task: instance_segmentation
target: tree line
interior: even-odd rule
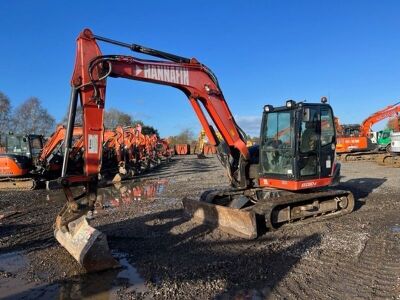
[[[131,115],[114,108],[110,108],[104,112],[104,127],[107,129],[113,129],[117,126],[134,126],[138,124],[142,125],[142,133],[150,135],[155,133],[159,138],[159,133],[157,129],[152,126],[146,125],[142,120],[134,119]],[[77,107],[75,119],[75,124],[77,125],[82,123],[82,108],[79,103]],[[68,120],[68,111],[61,121],[62,124],[66,125]]]
[[[12,132],[16,134],[40,134],[45,136],[49,136],[55,130],[56,120],[42,105],[41,101],[36,97],[31,97],[26,100],[15,108],[13,108],[10,100],[5,94],[0,91],[0,133],[5,133]],[[112,108],[104,112],[104,126],[108,129],[114,129],[117,125],[126,126],[134,126],[138,124],[142,125],[142,134],[155,134],[159,136],[158,130],[151,126],[145,124],[140,120],[135,120],[131,115],[118,110],[114,108]],[[78,106],[75,120],[75,124],[82,124],[82,108]],[[62,120],[61,123],[65,125],[67,124],[67,113]]]
[[[180,144],[191,144],[197,141],[197,138],[194,133],[191,129],[183,129],[179,134],[175,136],[171,136],[168,138],[169,142],[173,145]]]

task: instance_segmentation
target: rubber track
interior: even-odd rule
[[[34,179],[30,178],[3,178],[5,179],[0,179],[0,190],[7,191],[19,191],[30,190],[34,190],[36,186],[36,182]]]
[[[379,159],[381,157],[385,155],[385,153],[383,152],[355,152],[353,153],[349,153],[339,154],[337,155],[339,160],[348,162],[357,161],[375,161]]]
[[[295,193],[284,196],[273,198],[269,198],[264,201],[260,201],[254,206],[253,210],[256,214],[268,216],[264,219],[269,220],[272,218],[270,216],[275,207],[288,204],[286,205],[294,204],[300,202],[309,201],[311,202],[320,199],[326,200],[344,196],[348,197],[349,204],[347,208],[337,210],[333,212],[327,213],[323,215],[313,216],[308,217],[302,220],[297,220],[292,223],[295,224],[303,224],[312,222],[316,221],[320,221],[331,218],[336,217],[347,214],[353,211],[354,207],[354,197],[351,192],[343,190],[325,190],[327,191],[314,192],[305,194],[301,194]],[[268,229],[275,229],[272,224],[267,224]]]
[[[381,157],[377,158],[376,162],[380,165],[384,166],[395,167],[400,167],[400,156],[392,156],[388,154]]]

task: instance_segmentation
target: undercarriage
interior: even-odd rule
[[[183,199],[183,205],[186,213],[193,217],[196,221],[214,226],[226,232],[242,237],[251,239],[255,238],[264,231],[269,230],[275,230],[282,226],[293,224],[317,221],[346,214],[353,211],[355,202],[352,193],[348,191],[330,189],[322,190],[315,190],[307,192],[291,192],[273,189],[257,188],[252,189],[215,191],[209,191],[204,193],[199,201],[187,198]]]
[[[400,167],[400,156],[398,155],[386,154],[376,159],[376,162],[380,165],[392,167]]]
[[[0,179],[0,189],[1,191],[14,190],[34,190],[37,185],[38,181],[33,178],[13,178],[9,177],[11,178],[4,178]]]

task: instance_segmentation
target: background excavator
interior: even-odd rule
[[[205,146],[208,145],[209,145],[207,137],[204,129],[201,129],[199,133],[197,141],[195,145],[194,146],[194,154],[197,154],[198,159],[202,159],[206,158],[205,151]],[[216,132],[215,132],[217,137],[219,141],[223,141],[223,139],[220,133],[218,131]]]
[[[209,154],[205,152],[210,152],[210,154],[215,154],[216,149],[213,147],[210,149],[206,150],[207,146],[213,146],[209,144],[209,143],[204,129],[201,129],[199,133],[197,141],[194,147],[194,154],[197,154],[197,157],[201,159],[206,158],[205,154]],[[254,144],[250,139],[246,139],[246,146],[249,147],[253,146]],[[221,134],[217,131],[215,133],[219,141],[223,141],[223,138]]]
[[[66,133],[66,128],[62,125],[58,125],[54,133],[45,141],[43,136],[34,134],[26,135],[15,135],[11,133],[0,135],[0,190],[26,190],[33,189],[41,183],[46,183],[46,188],[51,189],[60,187],[56,180],[61,174],[63,158],[63,153],[62,148]],[[151,136],[140,135],[141,139],[135,137],[128,142],[124,135],[128,129],[118,126],[114,130],[108,129],[104,130],[104,145],[102,171],[102,175],[109,177],[113,176],[117,173],[126,174],[125,163],[124,157],[128,151],[135,151],[139,154],[135,157],[139,166],[135,167],[133,174],[137,174],[146,166],[159,161],[163,157],[169,157],[168,149],[168,145],[161,145],[162,154],[158,155],[159,152],[155,149],[158,143],[162,144],[157,137]],[[83,162],[83,149],[84,145],[83,130],[81,126],[74,126],[73,133],[74,142],[69,153],[69,158],[71,162],[69,165],[69,173],[82,174]],[[135,149],[143,150],[137,152]]]
[[[2,134],[0,137],[0,190],[16,189],[21,190],[25,190],[34,189],[36,185],[36,180],[32,179],[32,175],[31,172],[36,169],[36,165],[38,164],[40,153],[42,150],[44,142],[43,136],[31,134],[32,135],[16,135],[9,133],[11,134]]]
[[[196,60],[183,57],[134,44],[128,44],[95,35],[87,28],[78,36],[75,66],[71,82],[72,86],[62,176],[62,183],[67,202],[57,217],[55,225],[55,237],[87,271],[97,271],[118,265],[109,252],[106,236],[88,224],[85,214],[93,209],[97,196],[97,180],[101,165],[103,129],[103,117],[107,77],[118,77],[172,86],[182,91],[187,97],[201,123],[210,143],[218,148],[218,156],[231,182],[232,189],[205,192],[199,200],[183,199],[184,210],[196,220],[213,225],[232,234],[247,238],[256,238],[260,228],[273,229],[295,221],[319,220],[348,213],[354,209],[354,198],[351,192],[325,188],[339,181],[340,165],[335,160],[336,137],[333,112],[324,97],[322,103],[298,103],[290,99],[282,108],[266,105],[263,109],[259,147],[247,147],[244,133],[236,123],[224,97],[216,77],[210,69]],[[78,97],[82,106],[84,146],[84,173],[80,175],[67,175],[68,161]],[[128,48],[134,51],[165,60],[146,60],[124,55],[102,55],[96,40],[106,42]],[[71,187],[77,183],[85,186],[84,194],[75,196]],[[219,141],[205,114],[204,109],[222,136],[223,141]]]
[[[387,118],[396,117],[400,112],[400,102],[398,102],[374,113],[365,119],[361,124],[341,125],[338,119],[336,119],[336,128],[338,136],[337,141],[337,152],[339,156],[344,156],[344,160],[375,160],[379,153],[378,151],[383,149],[390,152],[391,139],[387,139],[387,132],[385,131],[373,132],[372,127],[375,124]]]
[[[0,190],[5,190],[9,189],[18,190],[25,190],[34,189],[40,183],[48,180],[57,178],[61,174],[62,160],[62,154],[61,149],[65,136],[66,128],[60,124],[51,136],[45,141],[42,135],[19,135],[7,134],[0,137],[1,148],[0,161]],[[73,136],[82,135],[82,127],[75,127],[73,131]]]

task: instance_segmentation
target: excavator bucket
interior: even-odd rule
[[[193,218],[194,221],[211,226],[233,235],[248,239],[255,239],[257,236],[257,230],[256,217],[255,213],[251,211],[247,211],[235,208],[218,205],[196,200],[188,198],[184,198],[182,201],[185,213]]]
[[[106,235],[89,225],[85,216],[83,216],[73,221],[68,224],[68,231],[66,228],[56,229],[54,233],[57,240],[87,271],[88,272],[94,272],[119,267],[119,263],[112,257],[107,241]]]

